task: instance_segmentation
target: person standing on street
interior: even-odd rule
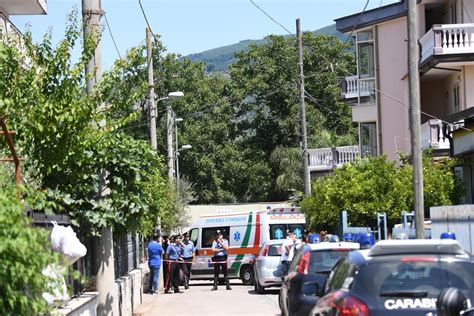
[[[223,237],[223,233],[218,230],[216,233],[215,239],[212,244],[212,249],[213,255],[212,259],[214,266],[214,285],[211,290],[213,291],[218,289],[219,275],[219,271],[221,268],[225,279],[226,285],[226,290],[232,290],[229,283],[227,266],[228,250],[229,244],[227,240]]]
[[[160,268],[161,267],[163,250],[162,245],[158,242],[160,237],[156,234],[152,236],[152,241],[148,245],[148,264],[150,271],[149,285],[148,289],[148,293],[153,294],[158,294],[158,280]]]
[[[168,247],[166,253],[169,266],[168,267],[168,277],[165,284],[165,293],[170,293],[170,288],[173,287],[174,293],[181,293],[179,290],[179,271],[180,259],[182,250],[180,244],[180,236],[171,236],[171,242]]]
[[[185,289],[189,289],[189,284],[192,266],[194,264],[195,260],[195,248],[194,244],[189,238],[189,236],[187,232],[183,234],[183,241],[181,242],[181,246],[183,250],[182,257],[182,258],[184,262],[182,264],[184,276],[184,283]]]
[[[166,284],[168,277],[169,264],[167,260],[164,260],[163,263],[163,284],[167,285]],[[169,237],[167,236],[163,236],[162,239],[163,254],[163,258],[166,258],[167,249],[169,245]]]

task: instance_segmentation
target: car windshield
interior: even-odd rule
[[[308,273],[316,273],[327,272],[331,271],[340,258],[347,256],[348,252],[346,249],[342,250],[336,249],[338,250],[325,250],[311,251],[311,253]]]
[[[461,290],[470,297],[473,297],[474,271],[474,265],[469,262],[441,260],[422,260],[423,258],[409,258],[399,258],[393,262],[373,262],[361,267],[355,279],[353,291],[364,295],[386,297],[437,297],[442,290],[449,287],[454,287]]]

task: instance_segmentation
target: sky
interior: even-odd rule
[[[169,52],[186,55],[239,42],[248,39],[259,39],[271,34],[287,34],[285,30],[267,17],[248,0],[141,0],[143,6],[154,33],[158,34]],[[300,17],[302,30],[313,31],[334,23],[333,19],[362,11],[368,0],[254,0],[254,2],[290,31],[295,30],[295,19]],[[137,0],[102,0],[102,8],[105,12],[121,55],[125,55],[126,50],[144,42],[146,23]],[[26,25],[30,25],[34,39],[39,41],[50,28],[53,32],[53,42],[60,40],[63,35],[67,14],[76,6],[80,12],[81,0],[48,0],[47,6],[48,14],[43,16],[10,16],[11,21],[22,31],[26,30]],[[105,29],[103,39],[103,63],[105,69],[109,68],[118,57],[109,32]],[[370,0],[368,9],[399,1],[395,0]]]

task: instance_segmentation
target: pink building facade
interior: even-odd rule
[[[474,0],[420,0],[418,6],[418,30],[420,53],[420,88],[422,128],[421,135],[423,149],[431,149],[435,155],[442,156],[453,155],[459,158],[461,163],[456,169],[457,176],[462,179],[466,187],[466,195],[465,202],[472,203],[474,176],[474,135],[466,131],[474,117]],[[353,32],[356,47],[357,73],[343,79],[343,97],[352,108],[353,121],[359,124],[360,149],[361,155],[386,155],[393,160],[398,160],[399,153],[411,154],[410,142],[408,94],[407,21],[406,1],[401,1],[362,13],[358,12],[352,15],[336,19],[337,29],[342,32]]]

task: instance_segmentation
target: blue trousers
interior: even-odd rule
[[[149,287],[148,289],[150,293],[156,291],[158,291],[158,279],[159,275],[160,267],[149,267],[150,269]]]

